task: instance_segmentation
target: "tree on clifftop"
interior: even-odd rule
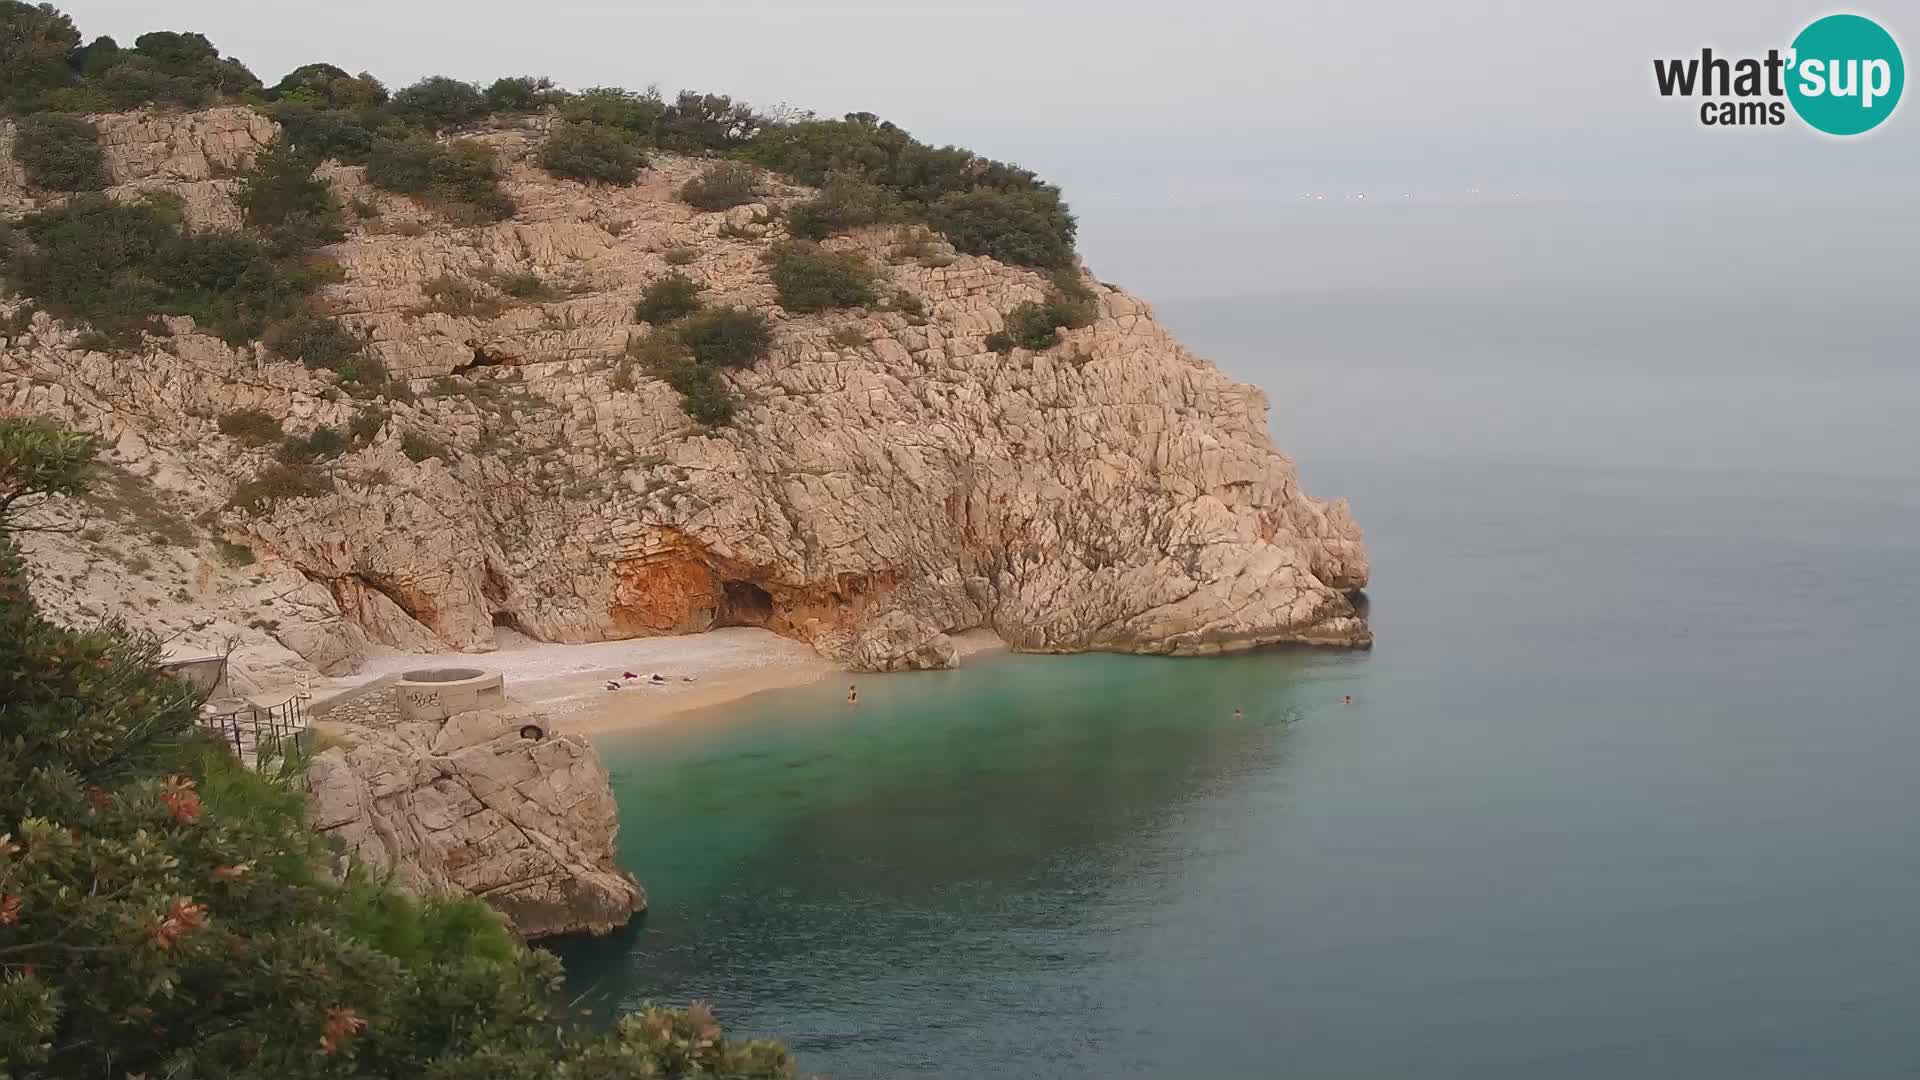
[[[296,775],[259,775],[196,733],[194,691],[155,670],[157,643],[111,627],[78,632],[48,623],[35,608],[13,538],[40,502],[83,491],[96,443],[44,420],[0,417],[0,1074],[12,1078],[166,1076],[208,1078],[408,1077],[566,1080],[791,1077],[791,1059],[777,1043],[726,1041],[708,1009],[645,1010],[600,1033],[577,1030],[554,1007],[558,961],[515,940],[488,909],[471,898],[415,900],[363,879],[336,885],[321,872],[327,845],[307,828]]]

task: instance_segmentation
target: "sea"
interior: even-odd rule
[[[620,803],[619,861],[649,887],[652,910],[613,938],[558,943],[579,1006],[603,1017],[647,1003],[711,1002],[731,1033],[785,1039],[806,1072],[839,1078],[1711,1078],[1920,1076],[1920,318],[1915,308],[1916,203],[1539,202],[1279,206],[1252,213],[1104,209],[1084,216],[1095,267],[1146,298],[1193,349],[1270,394],[1273,433],[1315,495],[1350,499],[1372,553],[1371,652],[1274,649],[1225,659],[980,654],[957,671],[862,677],[859,707],[846,706],[842,681],[764,695],[599,741]]]

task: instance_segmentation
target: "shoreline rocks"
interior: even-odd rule
[[[315,756],[306,775],[312,827],[343,842],[345,860],[377,876],[392,873],[398,886],[420,894],[471,894],[498,910],[527,939],[577,933],[604,934],[624,924],[646,906],[645,891],[612,863],[618,817],[607,771],[584,736],[551,733],[538,714],[516,711],[472,711],[433,721],[403,721],[384,687],[327,713],[315,726],[332,745]]]

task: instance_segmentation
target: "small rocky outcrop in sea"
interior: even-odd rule
[[[344,843],[343,858],[418,894],[472,894],[498,910],[527,939],[574,933],[606,934],[646,907],[645,893],[633,878],[612,865],[618,818],[607,772],[589,742],[581,736],[551,733],[538,713],[474,710],[443,720],[403,720],[386,691],[373,691],[326,713],[318,727],[333,745],[318,754],[306,774],[312,826]]]
[[[507,222],[459,226],[412,200],[369,187],[362,168],[329,163],[318,174],[364,212],[324,254],[342,272],[313,302],[355,335],[403,386],[379,401],[354,400],[329,372],[308,370],[257,345],[229,346],[183,317],[133,351],[95,352],[84,330],[0,304],[16,326],[0,350],[0,401],[104,434],[115,462],[259,557],[241,582],[215,571],[153,596],[154,612],[292,581],[265,599],[269,612],[236,621],[257,653],[275,641],[330,674],[355,670],[371,642],[408,650],[491,650],[502,626],[547,642],[585,642],[750,624],[813,643],[827,656],[860,671],[952,666],[951,633],[986,626],[1020,651],[1203,654],[1284,642],[1365,646],[1371,633],[1349,596],[1369,579],[1365,545],[1346,504],[1310,498],[1267,434],[1267,398],[1179,346],[1141,299],[1078,270],[1090,317],[1042,350],[990,348],[1011,310],[1049,297],[1046,274],[959,252],[917,226],[867,226],[824,241],[825,249],[864,256],[884,303],[812,312],[783,310],[764,258],[787,233],[784,210],[814,192],[768,177],[754,204],[703,213],[676,194],[705,163],[661,151],[632,186],[588,185],[549,176],[534,159],[546,132],[509,123],[474,135],[498,158],[517,211]],[[235,225],[232,177],[275,135],[274,123],[242,108],[97,117],[113,197],[171,192],[197,227]],[[625,355],[642,291],[672,272],[691,278],[710,307],[745,307],[769,316],[773,347],[762,361],[718,375],[739,411],[727,427],[692,423],[676,390]],[[273,468],[276,448],[221,434],[221,422],[244,414],[291,436],[355,431],[351,445],[315,468],[325,483],[228,508],[238,484]],[[0,155],[0,208],[29,209],[43,200]]]

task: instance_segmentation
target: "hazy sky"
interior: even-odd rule
[[[517,73],[549,74],[564,84],[713,88],[766,106],[783,101],[828,115],[864,108],[896,121],[929,141],[955,142],[1023,163],[1064,184],[1076,206],[1231,206],[1297,198],[1303,190],[1400,188],[1424,193],[1502,187],[1542,193],[1669,189],[1711,193],[1729,184],[1820,191],[1911,188],[1920,177],[1920,104],[1910,101],[1875,135],[1842,143],[1799,128],[1703,129],[1689,104],[1658,99],[1652,87],[1651,59],[1696,53],[1702,45],[1745,55],[1785,46],[1802,26],[1829,9],[1805,0],[1607,0],[1372,0],[1306,4],[1220,0],[978,0],[962,4],[897,0],[685,0],[669,4],[585,0],[279,3],[243,0],[76,0],[63,4],[87,35],[110,33],[124,44],[147,29],[199,29],[270,83],[295,65],[320,59],[400,85],[435,72],[476,80]],[[1920,2],[1879,0],[1867,9],[1906,42],[1909,67],[1920,59]]]

